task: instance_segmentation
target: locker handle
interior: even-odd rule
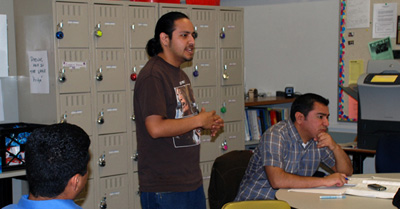
[[[227,151],[228,149],[227,141],[225,139],[223,143],[222,141],[221,148],[223,151]]]
[[[196,77],[200,76],[199,75],[198,67],[197,64],[194,68],[193,76]]]
[[[131,120],[134,121],[135,121],[135,117],[134,113],[131,117]]]
[[[131,27],[133,31],[134,29],[135,31],[135,25],[133,23]]]
[[[130,76],[130,77],[132,81],[136,81],[137,77],[136,68],[136,67],[133,68],[133,72]]]
[[[220,110],[222,114],[223,113],[226,113],[227,109],[226,108],[226,104],[224,101],[223,105]]]
[[[64,68],[60,70],[58,80],[60,83],[64,83],[66,81],[65,70]]]
[[[64,33],[62,32],[63,28],[63,22],[61,21],[58,25],[57,23],[57,27],[56,38],[59,39],[63,39],[64,37]]]
[[[132,157],[133,162],[134,161],[138,161],[139,154],[136,152]]]
[[[104,124],[105,120],[104,122],[104,112],[100,112],[98,117],[97,122],[99,124]]]
[[[97,37],[102,37],[103,33],[100,28],[101,28],[101,24],[100,23],[96,25],[98,26],[95,27],[95,30],[94,35]]]
[[[107,206],[106,197],[103,197],[103,198],[100,203],[100,209],[107,209]]]
[[[227,65],[224,65],[224,72],[222,76],[224,80],[228,80],[229,79],[229,75],[227,71],[228,68]]]
[[[221,30],[219,37],[222,39],[224,39],[226,36],[225,31],[225,27],[222,27]]]
[[[105,167],[106,165],[105,154],[103,154],[99,157],[98,164],[100,167]]]
[[[97,73],[96,74],[96,80],[98,81],[102,81],[103,80],[102,69],[103,68],[99,68]]]
[[[61,117],[60,123],[67,123],[67,114],[63,114]]]

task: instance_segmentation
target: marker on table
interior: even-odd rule
[[[338,195],[336,196],[320,196],[320,199],[344,199],[347,197],[343,195]]]

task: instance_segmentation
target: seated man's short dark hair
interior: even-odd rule
[[[51,198],[57,196],[63,192],[70,178],[76,174],[85,175],[87,171],[87,165],[90,157],[89,153],[90,139],[83,129],[75,125],[63,123],[46,126],[34,130],[28,138],[26,146],[26,170],[30,193],[37,198],[38,196]]]
[[[314,102],[317,102],[327,106],[329,105],[329,100],[319,95],[311,93],[307,93],[302,95],[297,98],[296,98],[291,107],[290,116],[292,123],[296,121],[295,115],[296,111],[302,113],[306,118],[308,114],[313,108]]]

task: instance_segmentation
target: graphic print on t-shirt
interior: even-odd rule
[[[197,105],[194,98],[192,89],[190,84],[186,84],[181,86],[174,88],[176,96],[177,101],[176,114],[175,118],[178,119],[182,118],[191,117],[198,114],[198,110]],[[175,148],[193,146],[200,144],[200,135],[201,129],[199,128],[181,135],[173,137]]]

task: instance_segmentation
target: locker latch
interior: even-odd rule
[[[98,164],[100,167],[105,167],[106,165],[105,154],[103,154],[99,157]]]
[[[63,23],[61,20],[61,22],[57,24],[57,28],[56,37],[58,39],[63,39],[64,35],[63,31],[62,33],[63,27]]]
[[[132,157],[133,162],[134,161],[138,161],[139,154],[136,152]]]
[[[97,37],[102,37],[103,34],[100,28],[101,28],[101,24],[100,23],[96,25],[94,35]]]
[[[224,39],[225,37],[225,27],[222,27],[221,30],[220,35],[219,35],[221,39]]]
[[[60,123],[67,123],[67,114],[63,114],[61,117]]]
[[[137,77],[136,68],[136,67],[133,68],[133,72],[130,76],[130,77],[132,81],[136,81]]]
[[[196,77],[200,76],[199,75],[198,67],[197,64],[194,68],[193,76]]]
[[[222,76],[224,80],[228,80],[229,79],[229,75],[227,71],[228,68],[227,65],[224,65],[224,72]]]
[[[97,71],[96,76],[96,80],[98,81],[102,81],[103,80],[102,69],[103,68],[99,68]]]
[[[223,143],[222,141],[221,148],[223,151],[227,151],[228,149],[227,141],[225,139]]]
[[[222,105],[221,110],[220,108],[221,113],[226,113],[227,109],[226,108],[226,104],[225,101]]]
[[[101,200],[100,205],[100,209],[107,209],[106,197],[103,197],[103,200]]]
[[[66,81],[65,70],[64,68],[60,70],[58,80],[61,84],[62,83]]]
[[[100,112],[98,116],[97,123],[99,124],[103,124],[104,122],[104,112]]]

